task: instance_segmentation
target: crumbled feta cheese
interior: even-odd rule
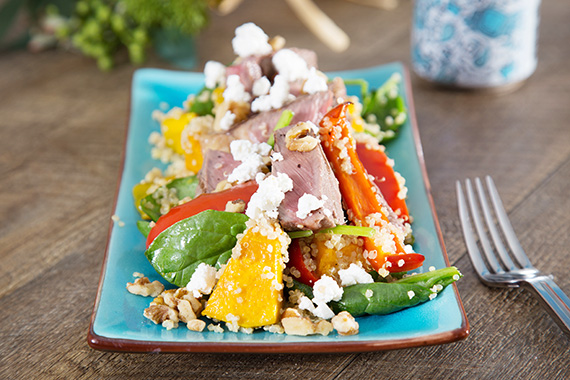
[[[313,66],[309,71],[308,77],[303,86],[303,92],[311,94],[322,91],[327,91],[328,87],[326,77],[317,72],[317,71]]]
[[[232,40],[232,46],[236,55],[243,58],[254,55],[266,55],[272,52],[272,48],[268,41],[269,37],[263,30],[253,23],[249,22],[240,26],[235,29],[235,36]]]
[[[231,183],[243,183],[247,181],[255,178],[258,173],[260,173],[265,164],[263,161],[262,156],[254,154],[244,159],[241,164],[237,166],[227,178],[227,181]]]
[[[431,272],[436,270],[435,266],[430,266],[430,267],[427,269]]]
[[[305,60],[291,49],[281,49],[272,57],[272,62],[278,73],[286,78],[287,82],[291,82],[300,79],[307,79],[309,76],[309,69]]]
[[[351,285],[360,284],[373,283],[374,281],[371,275],[368,273],[361,267],[353,263],[346,269],[342,269],[338,271],[342,286],[347,286]]]
[[[452,278],[454,281],[458,281],[460,278],[460,276],[456,274],[454,274]]]
[[[234,123],[236,118],[235,114],[228,110],[224,115],[220,121],[220,128],[222,131],[226,131],[230,129],[230,128]]]
[[[264,76],[258,79],[253,83],[252,90],[253,95],[257,97],[260,96],[268,94],[271,87],[271,84],[269,80],[266,76]]]
[[[201,297],[201,295],[205,295],[210,294],[216,282],[216,276],[217,270],[213,267],[202,262],[196,269],[186,287],[188,291],[192,292],[195,298]]]
[[[269,144],[265,143],[261,143],[257,144],[252,142],[248,140],[235,140],[230,143],[230,151],[234,159],[238,161],[243,161],[247,159],[250,155],[255,154],[265,156],[269,154],[272,148]]]
[[[260,96],[253,101],[251,105],[251,110],[254,112],[261,112],[281,108],[288,102],[294,100],[294,96],[289,93],[289,85],[286,79],[282,75],[278,75],[274,78],[274,82],[269,91],[269,94]]]
[[[313,301],[318,305],[317,301],[321,301],[325,303],[333,300],[335,301],[339,301],[343,294],[343,290],[336,282],[331,276],[323,275],[319,280],[314,283],[313,288],[313,293],[314,297]]]
[[[299,303],[299,309],[308,311],[312,314],[314,313],[315,307],[313,303],[308,297],[304,296],[300,298]]]
[[[374,291],[371,289],[367,289],[365,292],[365,297],[370,298],[374,295]]]
[[[298,203],[296,215],[299,219],[304,219],[313,211],[323,207],[326,200],[326,196],[323,196],[323,199],[320,199],[311,194],[305,193],[299,198]]]
[[[436,298],[437,297],[437,293],[432,293],[429,295],[429,299],[432,300]]]
[[[222,63],[214,61],[208,61],[205,65],[204,69],[205,81],[205,86],[211,89],[215,88],[219,85],[223,85],[224,83],[226,67]]]
[[[273,152],[271,155],[271,160],[272,162],[276,162],[284,160],[284,159],[283,155],[279,152]]]
[[[256,176],[259,186],[257,191],[252,195],[245,214],[252,219],[258,219],[264,214],[271,218],[277,218],[278,214],[278,208],[285,196],[285,193],[293,189],[293,183],[290,177],[284,173],[278,173],[277,176],[271,175],[268,176],[263,179],[259,174]]]
[[[407,292],[407,294],[409,298],[410,299],[411,299],[415,296],[415,292],[411,290]]]
[[[251,95],[247,92],[238,75],[230,75],[226,81],[226,88],[223,93],[223,97],[225,101],[247,102],[251,99]]]
[[[335,315],[334,313],[329,307],[326,303],[320,300],[314,300],[314,301],[317,306],[312,314],[316,317],[324,319],[330,319],[334,317]]]
[[[398,267],[402,267],[405,263],[405,260],[403,259],[399,259],[397,263]]]
[[[266,143],[255,144],[247,140],[235,140],[230,143],[230,150],[234,159],[243,162],[233,170],[226,180],[231,183],[242,183],[255,178],[258,173],[260,173],[265,164],[263,160],[263,156],[267,156],[272,149],[270,145]]]
[[[412,246],[413,245],[407,244],[404,247],[405,254],[406,253],[414,253],[414,250]]]

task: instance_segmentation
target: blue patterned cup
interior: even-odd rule
[[[411,56],[413,69],[421,77],[430,81],[462,88],[493,88],[521,83],[533,73],[537,64],[536,47],[540,0],[415,0],[412,29]]]

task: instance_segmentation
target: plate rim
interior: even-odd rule
[[[157,352],[180,353],[190,352],[263,353],[340,353],[377,351],[429,346],[450,343],[467,338],[470,332],[470,327],[466,314],[456,283],[452,284],[454,295],[461,317],[462,322],[460,326],[452,330],[416,337],[385,340],[327,342],[284,342],[274,343],[254,342],[250,343],[246,342],[167,342],[105,337],[94,332],[95,318],[99,307],[109,255],[111,236],[114,222],[110,219],[104,258],[102,263],[96,297],[93,306],[87,338],[88,345],[93,349],[105,351],[132,352]],[[409,120],[423,183],[441,250],[446,266],[450,265],[432,195],[419,132],[412,93],[411,80],[408,68],[402,62],[391,62],[384,64],[351,70],[335,71],[335,75],[357,71],[372,71],[389,66],[397,66],[404,75],[403,81],[408,109]],[[181,71],[149,68],[135,70],[129,95],[129,109],[121,158],[121,162],[112,210],[116,210],[122,180],[125,168],[127,147],[130,128],[130,121],[133,109],[133,91],[136,77],[138,72],[157,70],[176,73]]]

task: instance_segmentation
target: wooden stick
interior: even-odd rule
[[[342,52],[346,50],[350,44],[350,39],[346,33],[341,29],[319,8],[310,0],[286,0],[289,5],[299,18],[311,32],[333,51],[338,52]]]

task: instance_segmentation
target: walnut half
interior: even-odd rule
[[[313,150],[320,142],[320,140],[312,135],[314,133],[311,125],[307,122],[299,122],[287,132],[286,137],[286,147],[291,151],[307,152]]]
[[[341,335],[353,335],[359,333],[359,325],[354,318],[348,311],[343,311],[334,317],[333,317],[331,321],[334,328]]]
[[[136,295],[147,296],[155,297],[162,293],[164,289],[164,285],[157,281],[156,280],[151,283],[147,277],[141,277],[136,279],[134,283],[127,283],[126,287],[129,292]]]
[[[283,312],[281,322],[286,334],[291,335],[297,335],[304,336],[316,334],[327,335],[333,330],[332,324],[325,320],[320,320],[316,323],[310,320],[309,318],[301,316],[298,310],[292,308],[288,308]]]

